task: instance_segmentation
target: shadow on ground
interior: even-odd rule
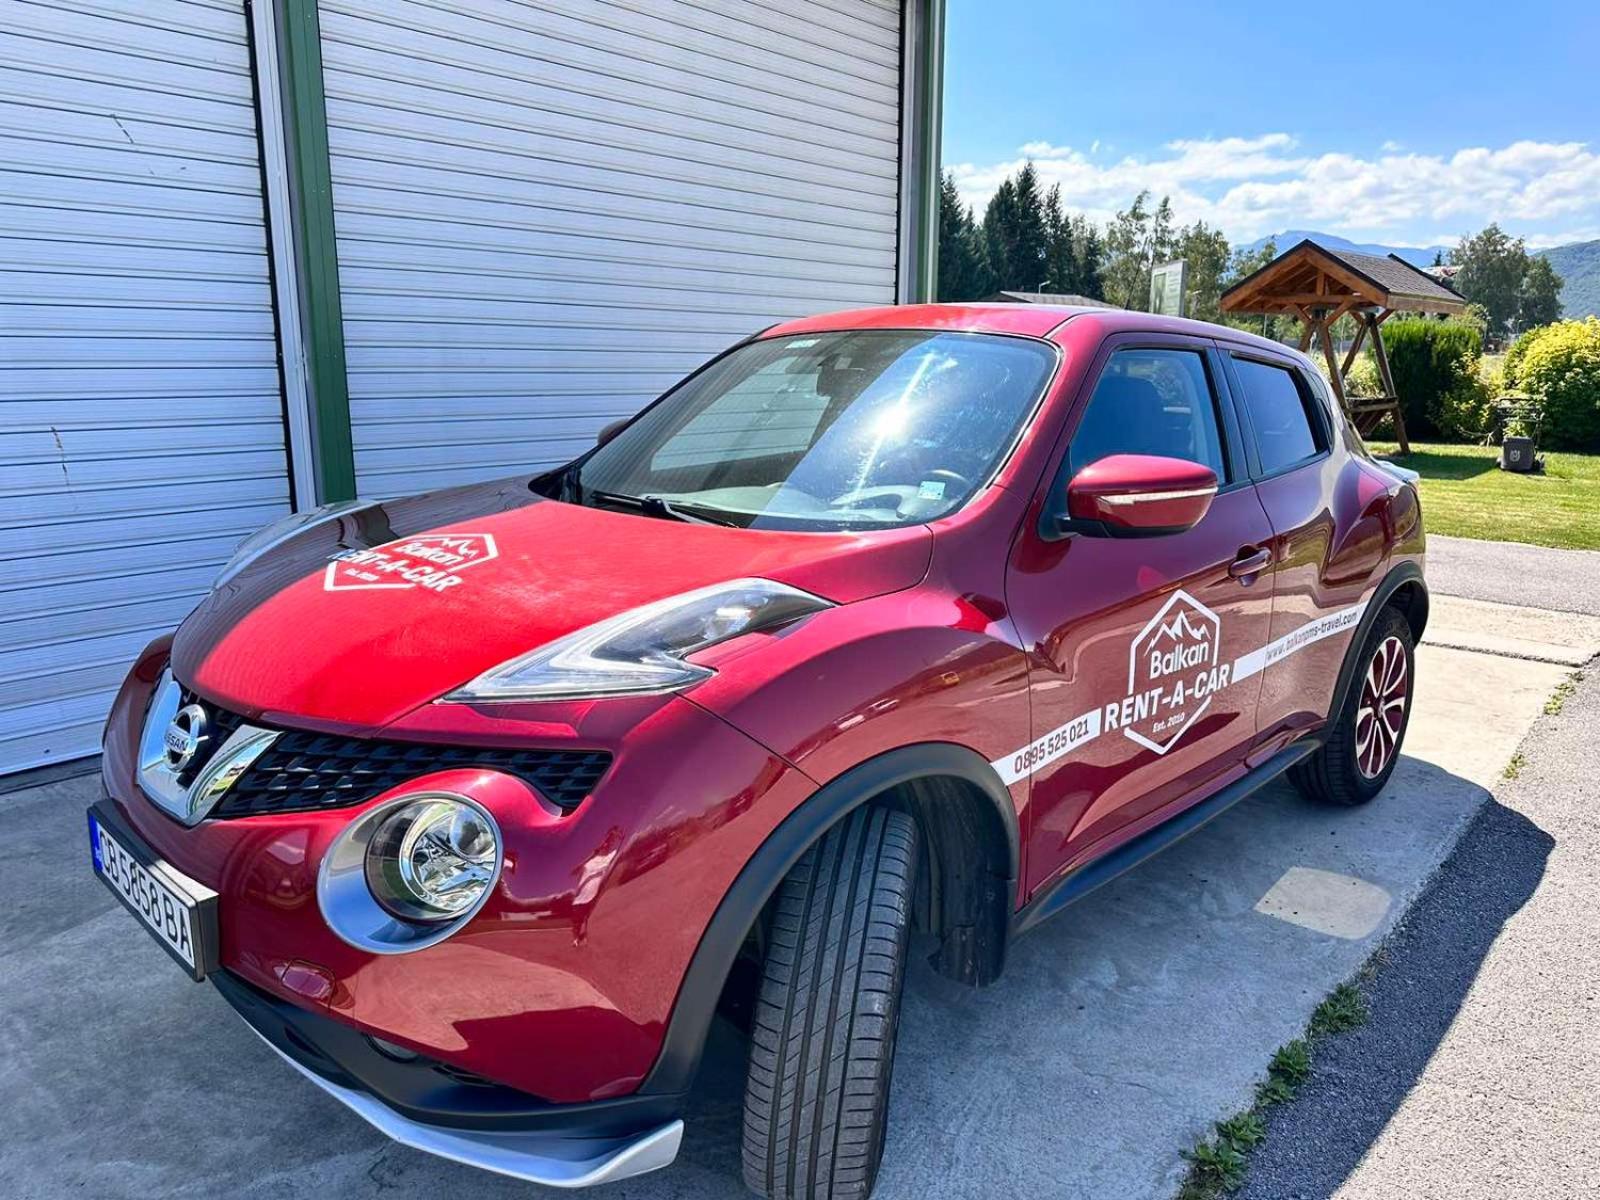
[[[1317,1001],[1370,954],[1486,797],[1481,788],[1419,760],[1404,759],[1384,797],[1362,810],[1319,809],[1277,784],[1018,942],[1001,983],[979,992],[946,982],[918,963],[910,974],[880,1198],[1170,1196],[1184,1172],[1179,1150],[1247,1100],[1273,1048],[1300,1032]],[[88,873],[82,812],[95,790],[93,780],[69,780],[0,799],[0,810],[21,838],[0,881],[0,974],[0,1091],[9,1097],[0,1162],[11,1195],[276,1197],[325,1191],[344,1197],[533,1197],[550,1194],[394,1146],[286,1069],[208,988],[191,985]],[[607,1200],[740,1196],[738,1145],[742,1051],[735,1036],[719,1030],[690,1115],[684,1155],[670,1170],[606,1188]]]
[[[1255,1153],[1241,1200],[1326,1200],[1345,1182],[1416,1084],[1457,1015],[1485,959],[1504,926],[1526,904],[1540,884],[1555,840],[1523,815],[1492,800],[1481,809],[1454,850],[1381,951],[1379,969],[1362,988],[1373,1016],[1368,1024],[1328,1042],[1318,1050],[1315,1074],[1299,1098],[1272,1116],[1267,1142]]]

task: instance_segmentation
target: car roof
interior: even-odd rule
[[[985,332],[1046,338],[1068,323],[1093,323],[1102,334],[1129,332],[1161,332],[1226,340],[1297,357],[1286,345],[1237,329],[1201,321],[1109,308],[993,302],[888,306],[839,311],[779,323],[760,335],[766,337],[865,329],[937,329],[970,332]]]

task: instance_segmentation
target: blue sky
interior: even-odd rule
[[[979,208],[1000,180],[1030,155],[1071,206],[1104,220],[1142,187],[1172,195],[1179,220],[1205,219],[1239,242],[1286,228],[1310,228],[1393,244],[1447,244],[1493,220],[1537,246],[1600,238],[1600,4],[1593,0],[1521,5],[1418,2],[1297,7],[1238,3],[1041,0],[948,0],[944,161]]]

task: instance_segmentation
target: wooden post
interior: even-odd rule
[[[1393,416],[1396,434],[1401,454],[1407,455],[1411,453],[1399,396],[1396,389],[1379,325],[1389,315],[1387,311],[1381,317],[1369,312],[1366,316],[1366,323],[1372,336],[1374,353],[1385,392],[1394,402]]]
[[[1342,410],[1349,416],[1350,406],[1347,399],[1343,377],[1340,371],[1336,352],[1328,323],[1325,319],[1326,313],[1318,309],[1316,330],[1329,371],[1331,385]]]
[[[1344,360],[1341,370],[1346,376],[1351,369],[1361,349],[1368,330],[1368,327],[1364,319],[1358,316],[1357,332]]]

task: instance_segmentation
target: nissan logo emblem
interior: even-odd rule
[[[190,765],[198,753],[207,736],[208,719],[204,708],[198,704],[190,704],[179,710],[174,716],[164,732],[163,738],[165,755],[168,766],[176,773],[181,773]]]

